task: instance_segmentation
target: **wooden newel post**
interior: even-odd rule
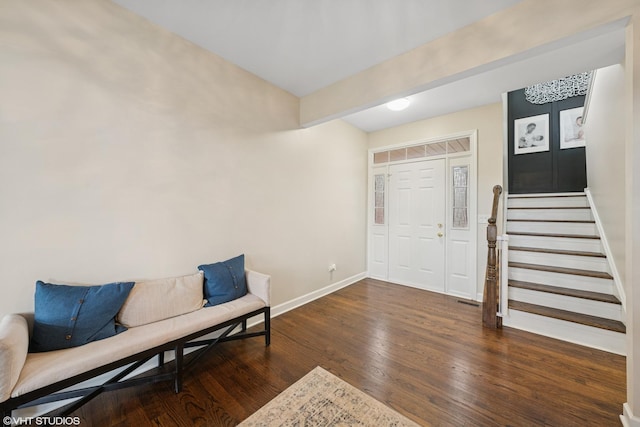
[[[496,223],[499,198],[502,192],[502,188],[499,184],[493,187],[494,195],[492,209],[492,214],[488,221],[487,232],[488,253],[486,275],[483,298],[483,326],[491,328],[496,328],[501,327],[501,323],[497,316],[498,304],[498,294],[497,253],[496,249],[497,235],[497,228]]]

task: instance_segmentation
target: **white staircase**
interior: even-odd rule
[[[506,231],[508,235],[508,308],[503,318],[504,325],[620,354],[625,354],[625,328],[621,303],[617,297],[609,263],[605,255],[595,222],[585,193],[514,195],[508,196]]]

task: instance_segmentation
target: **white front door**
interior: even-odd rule
[[[388,254],[389,266],[388,280],[394,282],[439,292],[445,292],[445,277],[444,273],[445,263],[445,159],[439,159],[394,165],[389,166],[389,204],[388,227],[389,250]]]

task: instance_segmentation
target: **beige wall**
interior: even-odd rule
[[[154,278],[192,273],[198,264],[218,261],[245,252],[248,266],[273,276],[273,304],[278,304],[365,271],[366,134],[339,120],[312,129],[298,130],[299,99],[107,1],[50,0],[37,2],[6,0],[0,10],[0,248],[0,313],[31,310],[35,281],[100,283],[139,278]],[[327,264],[336,262],[338,270],[330,277]]]
[[[478,158],[478,215],[490,215],[493,195],[492,186],[503,183],[503,140],[502,107],[501,102],[438,117],[415,122],[369,134],[369,149],[398,144],[402,144],[440,137],[471,130],[477,130]],[[482,294],[483,290],[486,265],[487,246],[486,241],[486,225],[478,224],[477,254],[478,258],[477,271],[477,293]]]
[[[640,169],[640,151],[637,146],[640,139],[640,35],[640,7],[636,7],[626,28],[625,53],[624,66],[615,66],[599,71],[590,105],[586,124],[588,184],[592,190],[609,239],[619,273],[624,279],[624,288],[626,295],[626,310],[627,402],[624,403],[622,421],[624,426],[635,427],[640,426],[640,342],[640,292],[636,278],[640,275]],[[621,230],[622,226],[618,221],[623,221],[625,227]],[[605,207],[604,203],[614,204]]]
[[[626,257],[627,307],[627,401],[624,405],[624,412],[623,425],[633,427],[640,427],[640,288],[639,283],[640,271],[640,150],[637,146],[640,142],[640,74],[640,8],[637,8],[627,28],[626,35],[625,74],[625,144],[626,220]]]
[[[587,120],[585,127],[588,142],[586,148],[588,179],[588,186],[593,198],[604,229],[606,238],[612,252],[613,259],[625,288],[629,285],[625,283],[625,243],[626,239],[625,222],[626,191],[625,178],[625,127],[624,123],[625,73],[623,65],[615,65],[597,71],[590,99]]]

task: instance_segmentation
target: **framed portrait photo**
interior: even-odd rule
[[[587,146],[583,126],[583,117],[584,107],[574,108],[560,111],[560,149],[567,149]]]
[[[515,155],[549,151],[549,114],[543,114],[514,120],[514,153]]]

